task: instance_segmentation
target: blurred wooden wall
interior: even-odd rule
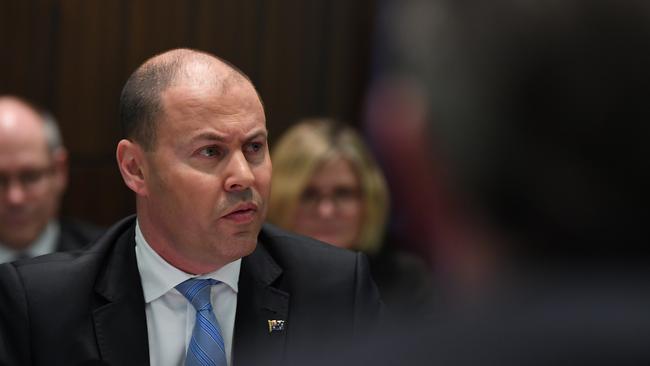
[[[369,67],[375,0],[288,0],[284,1],[250,0],[227,1],[212,0],[0,0],[0,94],[14,94],[25,97],[50,110],[60,122],[65,142],[71,154],[71,182],[63,204],[63,213],[106,225],[134,211],[133,195],[123,184],[115,162],[114,149],[120,135],[117,113],[119,93],[123,84],[133,70],[150,56],[174,47],[190,47],[214,53],[234,63],[251,77],[264,99],[272,142],[292,121],[303,116],[327,115],[358,123],[366,84],[370,76]]]

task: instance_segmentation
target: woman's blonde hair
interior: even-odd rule
[[[353,248],[368,253],[376,252],[381,245],[388,213],[389,199],[385,179],[375,160],[364,142],[354,129],[330,119],[319,118],[302,120],[291,128],[276,142],[271,154],[273,166],[272,187],[269,205],[268,217],[269,221],[281,227],[291,230],[293,221],[301,196],[311,178],[324,163],[334,158],[342,157],[351,165],[359,180],[364,214],[358,239]]]

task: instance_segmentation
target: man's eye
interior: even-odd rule
[[[246,148],[246,152],[249,153],[255,154],[258,153],[263,150],[264,144],[260,142],[255,142],[248,144],[248,146]]]
[[[199,152],[200,155],[207,157],[212,157],[219,156],[221,152],[220,151],[217,147],[208,147],[201,149]]]

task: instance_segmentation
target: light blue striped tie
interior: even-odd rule
[[[211,286],[220,282],[212,279],[190,279],[174,287],[187,298],[196,310],[196,320],[192,335],[186,355],[185,366],[227,366],[224,342],[218,323],[212,309],[210,298]]]

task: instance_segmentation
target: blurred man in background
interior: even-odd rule
[[[56,251],[70,250],[83,247],[102,232],[99,229],[88,224],[66,219],[58,219],[60,201],[66,188],[68,170],[67,153],[62,144],[61,135],[54,119],[38,110],[25,101],[13,96],[0,96],[0,263],[12,261],[16,259],[41,255]]]

